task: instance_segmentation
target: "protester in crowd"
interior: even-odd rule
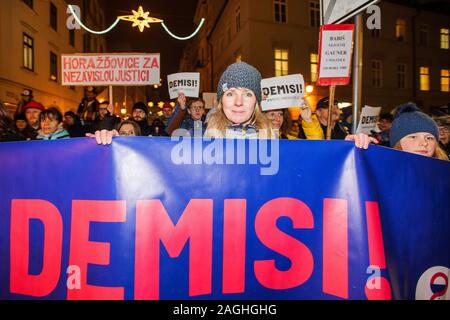
[[[383,113],[379,118],[378,125],[379,130],[380,128],[380,132],[378,132],[372,131],[371,135],[379,141],[379,145],[389,147],[390,145],[389,137],[390,135],[390,129],[392,125],[393,119],[393,115],[390,113]]]
[[[448,115],[447,115],[435,118],[436,123],[438,124],[439,134],[439,145],[450,158],[450,116]]]
[[[323,139],[323,133],[320,122],[316,116],[312,114],[312,111],[308,101],[305,99],[300,100],[300,108],[301,126],[299,118],[299,137],[305,139],[314,140],[318,140]]]
[[[165,131],[165,126],[162,120],[158,117],[153,120],[151,125],[150,126],[150,135],[153,136],[168,136],[168,135]]]
[[[97,93],[96,88],[90,86],[85,89],[85,96],[82,100],[77,110],[77,115],[81,118],[82,123],[85,127],[86,131],[90,132],[94,132],[94,128],[93,125],[98,116],[99,106],[99,102],[96,98]]]
[[[26,119],[29,127],[29,131],[27,134],[30,138],[31,140],[36,139],[36,137],[40,128],[40,113],[45,110],[44,106],[38,102],[34,101],[30,101],[23,109],[24,110]]]
[[[301,129],[298,121],[293,122],[288,109],[278,109],[265,111],[264,113],[271,122],[272,128],[278,131],[280,139],[322,139],[322,130],[316,117],[312,118],[312,113],[309,104],[305,99],[301,99],[299,105],[300,105],[302,126],[305,125]],[[263,95],[263,101],[265,98]]]
[[[205,134],[206,137],[219,138],[234,138],[238,137],[247,138],[277,138],[276,133],[272,130],[270,122],[261,110],[260,106],[262,98],[261,89],[261,74],[256,68],[244,62],[238,62],[229,66],[222,75],[218,84],[217,95],[218,104],[214,113],[210,116]]]
[[[14,114],[14,122],[15,130],[19,133],[25,131],[28,125],[26,119],[26,118],[24,113]]]
[[[173,111],[172,104],[171,106],[170,102],[165,102],[162,107],[162,111],[163,113],[162,117],[160,117],[160,119],[166,128],[168,124],[169,120],[172,115]]]
[[[339,121],[340,113],[338,106],[338,101],[334,100],[332,111],[331,126],[332,127],[331,134],[331,139],[344,140],[349,133],[351,131]],[[315,112],[322,128],[323,132],[323,137],[326,138],[328,120],[329,102],[329,97],[325,97],[318,101]]]
[[[41,128],[38,133],[37,139],[42,140],[52,140],[65,139],[70,138],[69,134],[63,127],[63,118],[61,112],[55,107],[51,107],[45,110],[40,113],[40,124]]]
[[[270,110],[264,112],[265,115],[270,122],[271,120],[272,128],[278,132],[280,139],[286,139],[293,140],[298,139],[298,135],[291,135],[290,130],[292,127],[292,121],[288,109],[276,109]]]
[[[401,150],[412,153],[428,157],[431,157],[443,160],[448,160],[448,158],[444,151],[438,146],[439,134],[439,130],[435,121],[423,112],[413,103],[408,103],[398,106],[390,132],[390,142],[392,147],[397,150]]]
[[[15,114],[14,117],[14,130],[15,130],[17,134],[21,135],[24,139],[25,140],[30,140],[34,139],[36,135],[35,135],[34,131],[28,124],[24,113],[20,113],[22,114]]]
[[[353,109],[351,105],[340,110],[340,116],[339,121],[342,125],[343,127],[348,129],[348,132],[352,132],[351,131],[353,120]]]
[[[338,106],[338,101],[334,99],[333,107],[331,115],[332,116],[331,123],[332,128],[331,133],[331,140],[341,140],[354,141],[356,147],[367,149],[370,143],[378,144],[378,140],[374,138],[362,133],[358,134],[349,134],[350,130],[342,124],[339,120],[340,112]],[[326,139],[329,103],[329,98],[325,97],[320,100],[317,104],[316,109],[316,115],[319,122],[322,128],[322,132],[321,139]]]
[[[64,125],[65,129],[69,132],[70,137],[74,138],[77,137],[85,137],[86,133],[86,131],[78,115],[71,111],[67,111],[64,115]]]
[[[0,142],[18,141],[25,140],[20,134],[18,134],[14,127],[14,125],[11,119],[9,118],[7,110],[6,110],[1,102],[0,103]]]
[[[205,118],[205,101],[201,98],[193,98],[187,104],[186,101],[187,101],[186,97],[183,93],[179,93],[175,110],[169,120],[168,125],[166,128],[166,132],[168,135],[172,135],[173,131],[180,128],[189,131],[190,136],[194,136],[194,130],[199,130],[203,136],[206,129]],[[186,114],[188,116],[186,119]]]
[[[33,94],[32,90],[28,89],[24,89],[21,94],[21,99],[16,110],[15,115],[20,114],[24,112],[24,108],[29,102],[33,101]]]
[[[93,125],[94,132],[98,130],[102,130],[104,129],[109,130],[113,130],[120,122],[121,121],[119,117],[115,116],[113,113],[113,106],[109,104],[108,100],[103,102],[99,103],[98,115]]]
[[[117,135],[122,136],[141,136],[140,126],[134,121],[130,120],[128,120],[121,122],[117,127]]]
[[[139,125],[142,137],[143,136],[147,136],[151,135],[151,129],[148,122],[148,109],[147,105],[143,102],[137,102],[133,105],[132,112],[132,119]]]
[[[244,62],[238,62],[229,66],[222,75],[219,82],[217,92],[218,104],[215,111],[209,118],[205,137],[214,138],[253,138],[274,139],[278,138],[276,134],[272,129],[270,122],[262,112],[260,106],[262,97],[261,88],[261,75],[259,71],[252,66]],[[370,142],[376,142],[375,138],[371,138],[363,134],[358,135],[349,135],[345,139],[355,141],[356,146],[362,148],[367,149]],[[98,144],[110,144],[115,133],[112,131],[103,130],[95,132],[95,137]]]
[[[292,135],[292,136],[301,138],[302,139],[306,139],[306,136],[303,135],[303,131],[302,133],[300,126],[301,127],[298,120],[293,120],[292,123],[290,130],[289,129],[288,134]]]

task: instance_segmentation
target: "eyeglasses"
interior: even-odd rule
[[[202,106],[191,106],[190,109],[192,110],[199,111],[204,110],[204,107]]]

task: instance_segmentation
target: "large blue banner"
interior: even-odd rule
[[[347,141],[314,141],[216,140],[186,139],[172,142],[169,138],[119,137],[110,146],[98,146],[93,139],[84,138],[67,140],[6,143],[0,144],[0,299],[274,299],[450,299],[448,284],[450,262],[449,237],[450,163],[375,146],[363,151]]]

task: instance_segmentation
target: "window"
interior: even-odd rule
[[[319,1],[315,1],[310,1],[310,26],[313,27],[320,27],[320,6]]]
[[[441,91],[444,92],[450,92],[450,70],[446,69],[442,69],[441,72]]]
[[[50,78],[51,80],[56,82],[57,80],[57,56],[55,53],[51,52],[50,53]]]
[[[406,29],[406,24],[405,20],[401,19],[397,19],[396,24],[396,37],[397,41],[401,42],[405,41]]]
[[[33,0],[23,0],[24,3],[32,9],[33,9]]]
[[[401,89],[405,89],[406,87],[406,65],[404,64],[397,64],[397,88]]]
[[[281,23],[286,23],[287,19],[286,18],[286,0],[274,0],[274,7],[275,21]]]
[[[428,26],[426,25],[420,25],[419,28],[419,45],[424,46],[428,46]]]
[[[288,51],[283,49],[275,49],[274,53],[275,59],[275,76],[281,76],[288,75]]]
[[[52,29],[57,30],[57,9],[55,5],[51,2],[50,3],[50,25]]]
[[[430,83],[429,85],[430,79],[429,68],[427,67],[420,67],[420,90],[423,91],[429,91],[430,89]]]
[[[29,70],[32,71],[34,70],[34,51],[33,38],[24,33],[23,36],[23,67]]]
[[[443,28],[441,28],[440,31],[440,48],[443,49],[449,49],[449,29]]]
[[[383,83],[382,82],[383,71],[382,68],[382,61],[380,60],[373,60],[371,61],[372,75],[372,86],[377,88],[381,88]]]
[[[310,56],[311,82],[316,82],[318,78],[318,54],[312,53],[311,52]]]
[[[236,10],[235,15],[236,31],[237,33],[240,32],[241,28],[240,10],[240,6],[238,6]]]
[[[69,43],[73,48],[75,45],[75,30],[73,29],[69,29]]]

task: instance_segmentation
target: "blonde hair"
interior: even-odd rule
[[[207,130],[206,128],[205,137],[214,138],[226,138],[225,136],[227,127],[233,123],[226,117],[223,108],[221,100],[216,107],[217,110],[211,116],[208,121]],[[258,138],[263,139],[272,139],[278,136],[277,135],[272,128],[271,122],[267,118],[262,112],[258,102],[256,102],[254,110],[252,115],[249,120],[242,124],[247,125],[253,125],[257,128],[258,134]]]
[[[449,161],[449,158],[445,152],[439,145],[437,141],[436,142],[436,148],[434,153],[432,157],[440,160]],[[401,146],[400,141],[398,141],[395,145],[393,149],[401,151],[404,151]]]

